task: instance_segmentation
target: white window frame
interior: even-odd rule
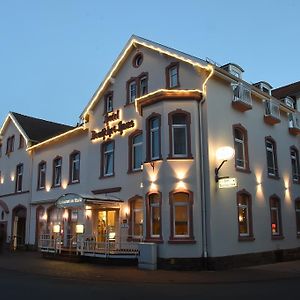
[[[271,218],[271,230],[272,236],[276,236],[280,235],[281,228],[280,227],[279,216],[280,218],[279,211],[279,207],[275,206],[271,206],[270,211],[271,209],[271,215],[273,210],[274,211],[276,212],[276,222],[277,230],[274,234],[273,232],[272,225],[272,215]]]
[[[129,85],[129,92],[128,90],[129,94],[129,103],[133,103],[135,100],[137,96],[137,85],[135,80],[134,80],[130,82]]]
[[[177,87],[178,85],[178,65],[176,65],[169,68],[169,86],[170,88]],[[173,80],[174,78],[174,82]]]
[[[38,182],[39,184],[38,188],[40,189],[44,189],[46,184],[46,163],[44,162],[39,164],[39,178]],[[44,177],[45,179],[43,184],[42,180],[42,173],[44,173]]]
[[[268,164],[268,156],[267,159],[267,165],[268,175],[273,176],[277,176],[277,171],[278,173],[276,166],[276,160],[274,148],[274,143],[268,140],[266,140],[266,151],[270,153],[272,153],[272,161],[273,167],[271,168],[270,167]],[[269,170],[269,169],[273,169],[274,173],[271,173]],[[268,144],[272,146],[271,147],[269,146],[268,145]]]
[[[236,158],[236,167],[240,169],[246,169],[246,161],[245,144],[245,134],[241,130],[235,129],[234,128],[234,133],[238,132],[237,131],[241,133],[243,137],[243,140],[240,139],[236,137],[236,135],[235,133],[234,140],[235,144],[239,144],[242,145],[243,159],[243,160],[238,159],[237,155],[236,154],[235,160]],[[238,165],[238,161],[243,163],[243,166]],[[237,153],[237,151],[235,152]]]
[[[71,182],[73,183],[75,182],[79,182],[80,172],[80,153],[76,153],[72,155],[72,159],[71,176]],[[75,178],[74,177],[75,171],[74,173],[75,167],[78,162],[78,170],[79,170],[78,174],[78,178],[73,179]]]
[[[142,76],[140,79],[140,96],[146,95],[148,92],[148,77],[146,76]],[[146,91],[144,92],[143,93],[143,89],[144,87]]]
[[[241,233],[239,229],[239,236],[244,237],[250,236],[250,228],[249,219],[250,221],[249,216],[249,201],[247,196],[247,201],[246,199],[247,204],[241,204],[239,199],[238,208],[238,219],[240,215],[240,208],[241,210],[246,209],[246,216],[247,220],[246,218],[247,229],[247,233]],[[240,220],[237,221],[240,223]]]
[[[61,184],[62,167],[62,158],[58,158],[54,160],[54,172],[53,185],[56,186],[60,186]],[[58,174],[60,174],[59,178],[59,182],[56,182],[57,173]],[[59,169],[59,173],[58,171]]]
[[[23,164],[21,164],[17,166],[16,171],[16,190],[17,192],[21,192],[22,191],[23,179]]]
[[[189,202],[175,202],[174,200],[173,205],[173,226],[174,238],[186,238],[190,237],[190,217],[191,217],[189,213],[190,206]],[[184,206],[187,208],[187,234],[183,235],[180,235],[176,234],[176,209],[174,208],[179,207],[181,207]]]
[[[294,182],[298,182],[299,180],[299,172],[300,174],[299,165],[299,157],[298,152],[294,149],[292,148],[290,152],[291,157],[292,169],[292,179]],[[293,166],[295,166],[296,173],[293,173]]]
[[[150,237],[153,238],[159,238],[161,235],[161,227],[160,230],[160,234],[153,234],[153,209],[158,208],[160,215],[160,201],[156,203],[152,203],[150,200],[151,199],[151,195],[154,195],[160,197],[160,195],[158,194],[150,194],[148,198],[149,199],[150,216]],[[161,218],[161,215],[158,217]]]
[[[187,157],[188,155],[188,137],[187,124],[173,124],[172,122],[172,156],[175,157]],[[183,154],[175,154],[175,128],[184,128],[185,130],[185,153]]]
[[[108,94],[105,99],[106,111],[106,113],[112,112],[113,110],[113,96],[112,94]]]
[[[157,132],[157,137],[158,149],[161,149],[160,148],[160,122],[159,118],[155,117],[151,119],[150,120],[150,159],[152,160],[159,159],[159,150],[158,150],[158,154],[157,156],[153,156],[153,141],[155,140],[154,137],[155,132]],[[157,127],[153,127],[152,129],[152,124],[154,119],[157,119],[158,123]]]
[[[114,171],[114,143],[112,142],[110,142],[104,145],[103,154],[103,160],[104,158],[103,165],[103,176],[112,176]],[[107,156],[110,154],[112,154],[112,172],[110,173],[106,173],[106,169],[107,161],[108,163]],[[108,145],[112,144],[112,149],[108,150],[106,150]]]
[[[134,141],[136,137],[141,136],[142,138],[142,134],[138,134],[134,136],[133,135],[132,142],[132,170],[134,171],[141,170],[143,162],[141,160],[141,164],[139,168],[135,168],[135,149],[139,147],[141,147],[141,151],[143,154],[143,141],[135,143]]]
[[[143,237],[143,220],[144,222],[143,218],[144,220],[143,212],[143,208],[133,208],[132,213],[132,234],[133,238],[137,239],[141,239]],[[143,217],[141,224],[140,222],[139,225],[140,224],[142,228],[141,229],[141,235],[135,235],[135,223],[136,225],[135,221],[136,213],[139,213],[137,212],[141,212]]]

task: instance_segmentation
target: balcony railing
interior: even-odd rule
[[[280,109],[278,104],[270,100],[266,100],[265,103],[265,112],[264,119],[266,123],[273,125],[281,122],[280,117]]]
[[[241,111],[245,111],[251,109],[252,109],[252,103],[251,90],[246,87],[242,84],[237,84],[232,86],[233,90],[233,98],[232,103],[233,107]]]
[[[300,120],[299,115],[298,115],[295,113],[290,113],[289,116],[289,129],[290,133],[295,134],[295,135],[300,133]]]

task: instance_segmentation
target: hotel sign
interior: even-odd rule
[[[81,196],[76,194],[71,193],[61,196],[56,202],[56,206],[59,208],[79,207],[83,206],[84,200]]]
[[[237,178],[221,178],[223,179],[219,179],[218,184],[218,186],[220,189],[229,188],[237,187]]]
[[[107,138],[111,138],[113,134],[119,133],[121,136],[125,130],[126,131],[132,128],[134,128],[135,124],[134,120],[131,120],[127,122],[125,122],[121,120],[116,124],[112,126],[109,124],[114,121],[118,121],[120,119],[119,110],[109,115],[106,115],[104,120],[105,126],[104,128],[97,132],[95,131],[91,131],[92,136],[91,139],[92,140],[103,138],[101,139],[104,140]]]

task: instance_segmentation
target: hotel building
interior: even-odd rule
[[[24,244],[38,247],[42,251],[60,253],[70,250],[82,256],[105,257],[138,257],[138,244],[155,245],[158,267],[205,268],[220,268],[300,257],[300,169],[299,165],[300,101],[300,82],[276,89],[263,80],[252,85],[243,80],[243,68],[233,63],[220,66],[137,36],[132,36],[81,114],[79,124],[73,127],[10,113],[1,128],[2,148],[0,162],[1,179],[0,190],[0,226],[16,247]]]

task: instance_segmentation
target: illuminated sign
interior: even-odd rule
[[[75,207],[79,207],[83,205],[84,200],[80,195],[69,193],[71,194],[67,194],[59,198],[56,202],[56,206],[59,208]]]
[[[123,132],[127,130],[135,127],[135,123],[133,119],[127,122],[124,122],[121,120],[116,124],[112,126],[111,127],[109,123],[114,121],[118,121],[120,118],[119,110],[116,111],[109,115],[106,115],[104,120],[105,126],[103,129],[97,132],[95,131],[91,131],[92,137],[91,135],[91,140],[100,139],[102,138],[104,140],[107,138],[111,138],[114,134],[118,133],[122,136]]]
[[[220,189],[225,188],[230,188],[237,187],[237,179],[235,178],[221,178],[223,179],[219,179],[218,184],[218,185]]]

